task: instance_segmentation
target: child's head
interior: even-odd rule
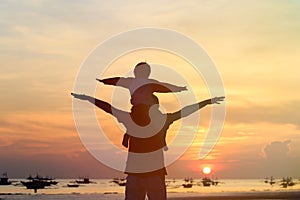
[[[134,69],[134,74],[136,78],[148,78],[150,76],[151,70],[150,65],[145,62],[141,62],[137,64]]]

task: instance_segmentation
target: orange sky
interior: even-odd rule
[[[223,178],[262,178],[272,175],[276,177],[289,176],[299,177],[300,157],[299,105],[300,97],[296,90],[300,87],[299,77],[300,25],[299,3],[295,1],[207,1],[134,2],[76,1],[31,1],[23,2],[4,1],[0,2],[0,57],[1,63],[0,86],[0,154],[1,158],[0,171],[7,171],[11,177],[24,177],[37,172],[46,175],[61,177],[74,177],[86,175],[97,177],[111,177],[121,174],[104,166],[93,158],[82,145],[75,128],[72,111],[72,100],[70,94],[78,71],[82,63],[95,46],[117,33],[140,27],[155,27],[175,30],[191,38],[205,49],[216,65],[223,80],[226,93],[226,104],[227,116],[220,140],[211,153],[204,160],[199,160],[198,155],[207,130],[211,109],[205,108],[201,113],[199,133],[192,145],[179,161],[168,167],[169,177],[202,177],[202,166],[211,165],[214,175]],[[137,52],[121,57],[112,64],[111,71],[106,72],[106,76],[121,75],[141,60],[168,65],[189,76],[191,87],[196,93],[198,101],[209,97],[205,83],[192,80],[194,75],[184,70],[189,65],[176,56],[161,52],[148,51]],[[174,111],[179,108],[172,98],[161,94],[160,99],[167,111]],[[111,87],[98,86],[96,96],[108,101],[112,91]],[[111,127],[116,122],[109,116],[96,112],[104,126]],[[120,138],[112,136],[113,143],[117,144]]]

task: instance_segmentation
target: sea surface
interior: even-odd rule
[[[77,188],[71,188],[66,185],[74,181],[69,179],[56,179],[59,183],[56,185],[37,190],[37,194],[32,190],[28,189],[20,183],[21,179],[10,179],[13,183],[7,186],[0,185],[0,200],[27,200],[31,199],[42,200],[67,200],[71,199],[78,200],[120,200],[124,199],[125,187],[112,182],[112,179],[92,179],[90,180],[96,183],[86,184],[82,184]],[[166,179],[168,197],[188,197],[202,195],[208,195],[215,194],[215,195],[235,193],[251,193],[260,192],[269,193],[283,191],[281,192],[300,191],[300,179],[294,179],[295,185],[284,188],[280,184],[279,178],[273,186],[264,182],[264,179],[230,179],[218,180],[218,185],[212,185],[208,187],[204,187],[200,179],[194,179],[192,188],[185,188],[181,185],[186,182],[182,179]]]

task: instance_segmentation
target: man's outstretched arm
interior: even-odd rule
[[[82,94],[71,93],[71,95],[75,98],[82,100],[84,100],[88,101],[93,104],[95,105],[104,111],[108,113],[113,115],[112,109],[113,111],[114,107],[113,107],[108,103],[104,101],[97,99],[93,98],[93,97]]]
[[[206,105],[215,104],[220,104],[220,102],[224,100],[225,97],[213,97],[215,98],[205,100],[198,103],[187,106],[180,110],[172,114],[173,118],[174,121],[187,116],[193,113],[206,106]]]

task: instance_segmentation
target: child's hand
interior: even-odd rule
[[[88,100],[90,97],[84,94],[80,94],[72,93],[70,94],[75,98],[82,100]]]

